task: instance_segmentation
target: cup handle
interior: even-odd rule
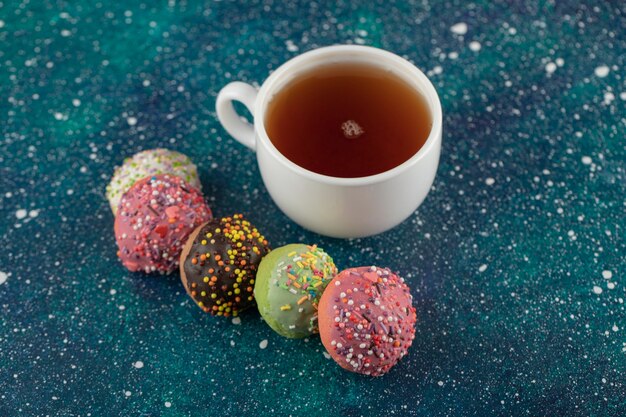
[[[218,119],[227,132],[235,139],[255,152],[256,145],[254,129],[253,125],[243,120],[236,112],[232,104],[234,100],[243,103],[254,117],[254,106],[257,95],[257,90],[249,84],[237,81],[230,83],[221,89],[216,100],[216,111]]]

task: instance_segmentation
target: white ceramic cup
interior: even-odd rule
[[[442,112],[439,97],[433,85],[421,71],[408,61],[390,52],[371,47],[350,45],[340,45],[316,49],[293,58],[281,66],[270,75],[258,91],[251,85],[241,82],[231,82],[222,89],[217,97],[216,108],[218,118],[226,131],[238,141],[256,152],[259,168],[264,183],[271,197],[283,212],[302,227],[324,235],[343,238],[365,237],[383,232],[396,226],[412,214],[422,202],[428,193],[435,177],[440,155],[442,131]],[[333,177],[316,173],[298,166],[280,153],[269,138],[265,129],[265,115],[268,104],[276,93],[301,74],[319,66],[343,62],[367,64],[386,69],[402,79],[424,96],[428,104],[432,117],[432,129],[424,145],[407,161],[387,171],[371,176],[352,178]],[[237,114],[232,105],[233,100],[243,103],[254,116],[254,124],[248,123]]]

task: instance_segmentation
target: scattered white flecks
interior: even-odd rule
[[[59,33],[64,37],[68,37],[72,35],[70,34],[72,34],[70,30],[64,29]]]
[[[291,40],[287,40],[285,43],[288,51],[293,52],[295,52],[299,50],[298,46]]]
[[[444,385],[444,382],[442,381],[438,381],[438,386],[440,386],[440,387]]]
[[[471,41],[469,45],[470,50],[476,52],[480,51],[482,47],[479,41]]]
[[[597,286],[594,286],[593,289],[593,293],[598,295],[602,294],[603,291],[601,287]]]
[[[608,282],[607,285],[607,289],[611,290],[615,289],[615,283],[613,282]]]
[[[485,184],[489,186],[493,185],[495,183],[495,179],[490,177],[485,180]]]
[[[9,275],[8,273],[1,271],[0,272],[0,285],[4,284],[8,279]]]
[[[268,340],[267,339],[263,339],[265,340],[262,340],[259,344],[260,349],[264,349],[267,348],[268,344]]]
[[[625,92],[621,92],[620,95],[620,99],[624,101],[626,101],[626,90]]]
[[[128,125],[131,126],[135,126],[137,123],[137,118],[135,117],[128,117],[127,120]]]
[[[50,398],[54,401],[57,401],[59,398],[57,396],[53,396]]]
[[[115,295],[117,293],[116,289],[112,289],[109,291],[110,295]]]
[[[118,308],[120,311],[124,311],[126,307],[123,305],[119,305]]]
[[[124,395],[127,397],[130,397],[132,395],[131,391],[127,391],[129,390],[125,391]]]
[[[140,369],[144,367],[144,363],[141,361],[137,361],[133,363],[133,365],[136,369]]]
[[[72,195],[74,194],[74,190],[72,189],[68,189],[66,192],[66,194],[71,196]]]
[[[240,317],[234,317],[232,320],[232,324],[237,325],[241,324],[241,320]]]
[[[331,359],[331,355],[329,353],[325,351],[326,352],[323,352],[324,357],[327,359]]]
[[[16,218],[19,220],[24,219],[28,214],[27,210],[23,209],[18,209],[15,213]]]
[[[610,105],[612,101],[616,100],[615,99],[615,95],[611,92],[610,91],[604,93],[604,104],[606,105]]]
[[[235,341],[234,340],[230,340],[230,346],[233,347],[235,346]]]
[[[457,23],[450,27],[450,30],[455,34],[460,35],[464,35],[468,32],[468,27],[466,23],[462,22],[458,23]]]
[[[483,264],[478,268],[479,272],[483,272],[487,269],[487,265],[485,264]]]
[[[614,276],[613,275],[612,271],[608,270],[603,270],[602,273],[603,278],[606,279],[610,279]]]
[[[614,324],[612,327],[612,331],[616,332],[620,329],[619,328],[618,326]]]
[[[555,72],[557,68],[557,67],[556,63],[552,62],[548,62],[545,67],[545,71],[549,74],[551,74]]]
[[[577,239],[575,232],[573,230],[569,230],[567,233],[567,234],[570,238],[570,239],[574,241],[575,240]]]
[[[72,100],[72,102],[73,106],[78,107],[81,105],[81,100],[76,98]]]
[[[2,20],[0,20],[0,28],[3,28],[5,26],[5,22]]]
[[[63,120],[64,118],[64,114],[60,112],[55,112],[54,114],[54,118],[59,121]]]
[[[164,401],[166,402],[164,404],[166,408],[170,408],[172,405],[172,403],[168,401]]]
[[[436,75],[441,74],[443,72],[443,68],[440,66],[436,66],[432,69],[432,73]]]
[[[564,65],[564,59],[562,58],[557,58],[555,61],[557,66],[559,67],[563,67]]]
[[[145,79],[142,81],[142,85],[145,87],[146,87],[150,86],[151,82],[149,81],[151,80]]]
[[[585,165],[590,165],[592,162],[592,158],[588,156],[583,156],[581,159],[582,163]]]
[[[595,68],[594,73],[597,77],[602,78],[606,77],[609,73],[610,72],[610,68],[609,67],[605,65],[602,65]]]
[[[33,209],[34,210],[30,210],[28,214],[30,216],[28,217],[34,218],[38,216],[40,211],[41,210],[37,210]]]
[[[457,59],[459,55],[458,52],[454,51],[453,51],[448,54],[448,58],[452,60],[456,60]]]

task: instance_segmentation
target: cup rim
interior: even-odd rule
[[[368,185],[388,180],[400,174],[416,164],[435,147],[441,138],[442,122],[442,112],[440,99],[432,83],[425,74],[409,61],[391,52],[374,47],[359,45],[334,45],[319,48],[306,52],[291,59],[272,72],[262,85],[259,91],[254,110],[254,127],[258,138],[275,159],[296,173],[313,181],[335,185],[352,186]],[[315,59],[343,53],[355,53],[374,56],[392,63],[413,74],[420,82],[420,92],[425,95],[432,115],[432,126],[428,138],[420,149],[403,163],[388,170],[377,174],[359,177],[337,177],[320,174],[297,165],[282,154],[271,141],[265,129],[264,117],[270,95],[277,81],[298,64]]]

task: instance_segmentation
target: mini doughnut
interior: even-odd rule
[[[170,273],[178,267],[180,252],[190,233],[199,225],[211,219],[211,211],[199,191],[178,177],[167,174],[162,174],[145,178],[137,182],[123,195],[115,221],[115,235],[118,246],[118,255],[125,267],[131,271],[156,272],[163,274]]]
[[[267,324],[280,335],[290,338],[302,338],[318,332],[318,316],[317,311],[319,300],[325,288],[337,271],[332,258],[316,245],[311,246],[303,244],[291,244],[276,249],[271,252],[261,261],[254,290],[255,296],[259,310]]]
[[[114,215],[116,215],[120,200],[123,194],[130,189],[133,184],[141,179],[155,175],[162,174],[168,174],[178,176],[201,192],[201,185],[199,181],[196,167],[188,157],[180,153],[166,149],[153,149],[140,152],[131,157],[125,159],[122,165],[116,168],[113,176],[106,188],[106,195]]]
[[[415,336],[416,311],[412,304],[412,297],[404,280],[389,270],[373,266],[346,269],[338,274],[330,283],[321,298],[319,306],[319,321],[321,341],[333,359],[346,370],[372,376],[380,376],[389,371],[407,352]]]
[[[259,231],[239,214],[229,217],[215,219],[198,227],[190,236],[181,254],[180,267],[181,279],[187,292],[202,310],[218,316],[236,316],[242,311],[254,304],[253,289],[258,266],[263,256],[269,252],[268,242]]]

